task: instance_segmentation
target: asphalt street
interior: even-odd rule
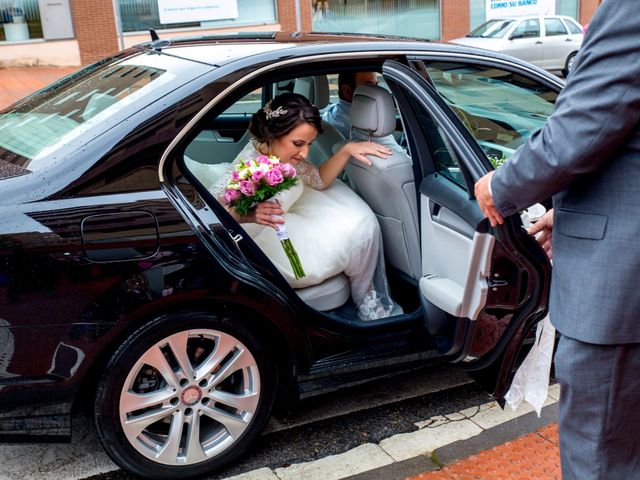
[[[308,461],[343,452],[366,443],[377,442],[398,433],[410,432],[416,429],[415,423],[432,417],[483,404],[489,401],[489,396],[471,381],[469,377],[454,366],[446,364],[406,373],[353,388],[302,401],[293,413],[273,418],[262,437],[239,462],[209,478],[221,479],[263,467],[275,468]],[[0,444],[0,455],[4,465],[0,474],[2,480],[28,480],[35,479],[78,480],[82,479],[103,480],[130,479],[134,478],[121,471],[108,459],[94,433],[90,420],[86,414],[80,414],[73,418],[73,435],[71,444]]]

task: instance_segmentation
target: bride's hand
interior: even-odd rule
[[[392,154],[392,150],[386,146],[373,142],[349,142],[342,147],[350,156],[367,165],[371,165],[371,161],[365,156],[370,155],[385,159]]]
[[[252,222],[271,227],[272,228],[277,229],[277,225],[285,222],[282,216],[284,212],[277,201],[265,201],[258,204],[257,205],[251,215],[253,215]]]

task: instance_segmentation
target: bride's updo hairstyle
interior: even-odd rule
[[[284,93],[274,98],[252,116],[249,126],[249,131],[257,144],[264,145],[289,133],[300,124],[307,123],[313,126],[318,132],[322,133],[320,113],[317,108],[311,104],[307,98],[299,94],[293,93]]]

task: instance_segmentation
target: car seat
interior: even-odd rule
[[[404,153],[394,151],[391,155],[385,159],[373,156],[368,157],[372,164],[368,166],[353,158],[349,159],[346,168],[353,188],[367,203],[377,216],[382,231],[385,253],[388,264],[417,282],[422,276],[418,214],[414,173],[412,159]],[[351,127],[365,133],[374,141],[379,137],[387,136],[395,130],[396,122],[396,110],[392,95],[380,86],[362,85],[355,90],[351,110]]]

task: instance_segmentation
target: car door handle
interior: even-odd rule
[[[536,45],[543,44],[543,42],[541,41],[536,41],[535,43]]]
[[[571,38],[567,38],[566,37],[565,42],[570,42],[573,40]]]

